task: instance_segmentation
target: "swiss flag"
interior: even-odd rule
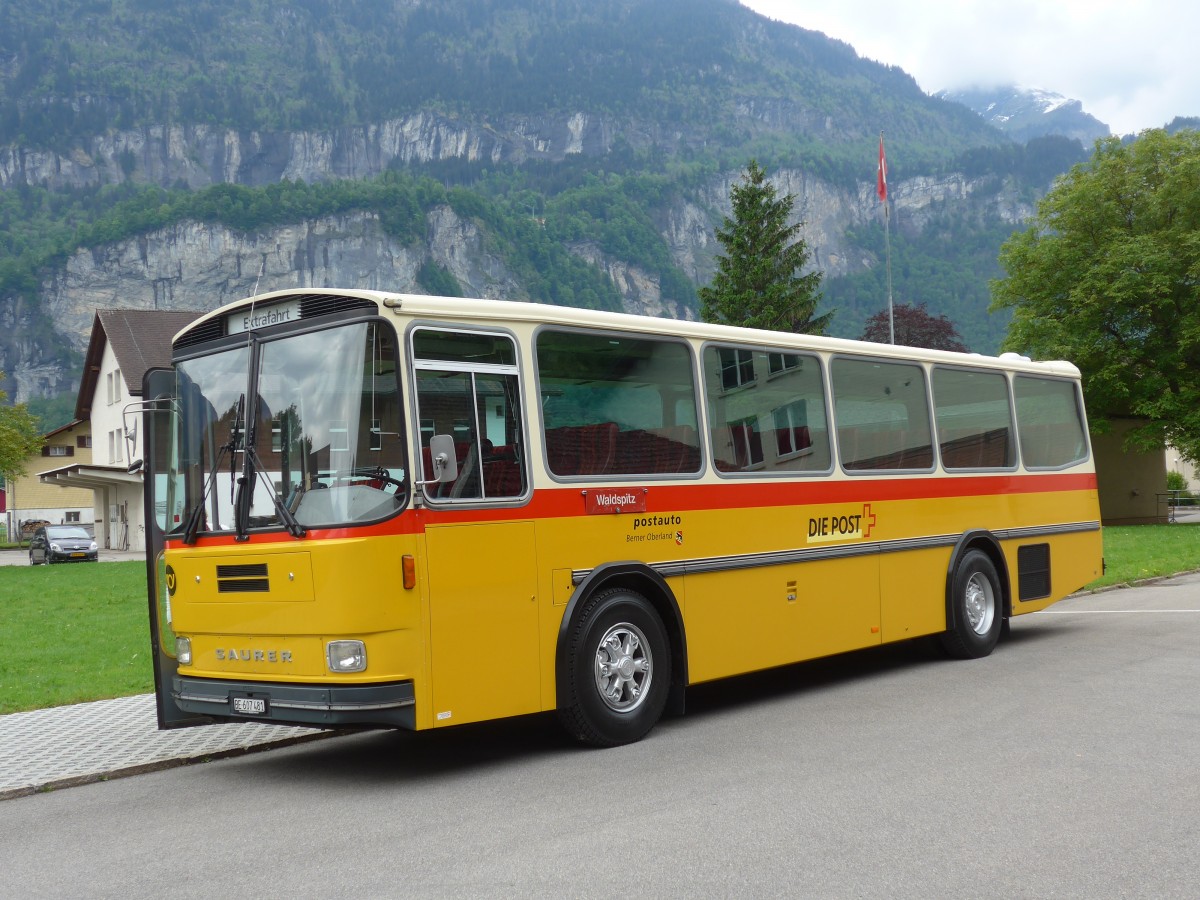
[[[880,133],[877,181],[877,193],[881,201],[887,202],[887,167],[884,149],[883,133]]]

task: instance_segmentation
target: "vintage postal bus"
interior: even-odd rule
[[[425,729],[550,710],[582,741],[609,746],[643,738],[665,711],[681,711],[690,684],[886,643],[933,635],[955,657],[990,654],[1009,618],[1042,609],[1100,575],[1102,564],[1097,489],[1077,370],[1069,363],[948,353],[531,304],[309,289],[268,294],[229,305],[195,322],[174,339],[172,368],[148,372],[143,413],[147,518],[157,526],[148,561],[162,727],[234,719],[336,727],[355,725]]]

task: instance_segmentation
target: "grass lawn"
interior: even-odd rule
[[[0,567],[0,714],[153,691],[144,563],[133,561],[30,567]],[[1200,522],[1166,525],[1115,527],[1103,531],[1107,574],[1086,588],[1090,590],[1200,569]]]
[[[1088,585],[1086,589],[1093,590],[1114,585],[1130,584],[1147,579],[1196,570],[1200,570],[1200,521],[1167,525],[1121,526],[1105,528],[1103,533],[1104,555],[1107,569],[1103,577]]]
[[[0,568],[0,714],[153,691],[144,562],[128,561]]]

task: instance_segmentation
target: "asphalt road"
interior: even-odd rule
[[[548,716],[428,733],[367,733],[0,802],[1,895],[28,897],[387,897],[562,896],[1190,898],[1200,895],[1200,574],[1147,586],[1073,598],[1014,623],[1011,634],[990,658],[972,662],[942,661],[913,643],[691,689],[687,717],[665,721],[639,745],[587,751],[566,743]]]

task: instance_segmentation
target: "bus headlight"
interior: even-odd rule
[[[338,640],[327,643],[327,658],[329,671],[341,673],[365,671],[367,664],[365,644],[358,640]]]
[[[178,665],[190,665],[192,662],[192,651],[190,638],[186,637],[177,636],[175,641],[176,657]]]

